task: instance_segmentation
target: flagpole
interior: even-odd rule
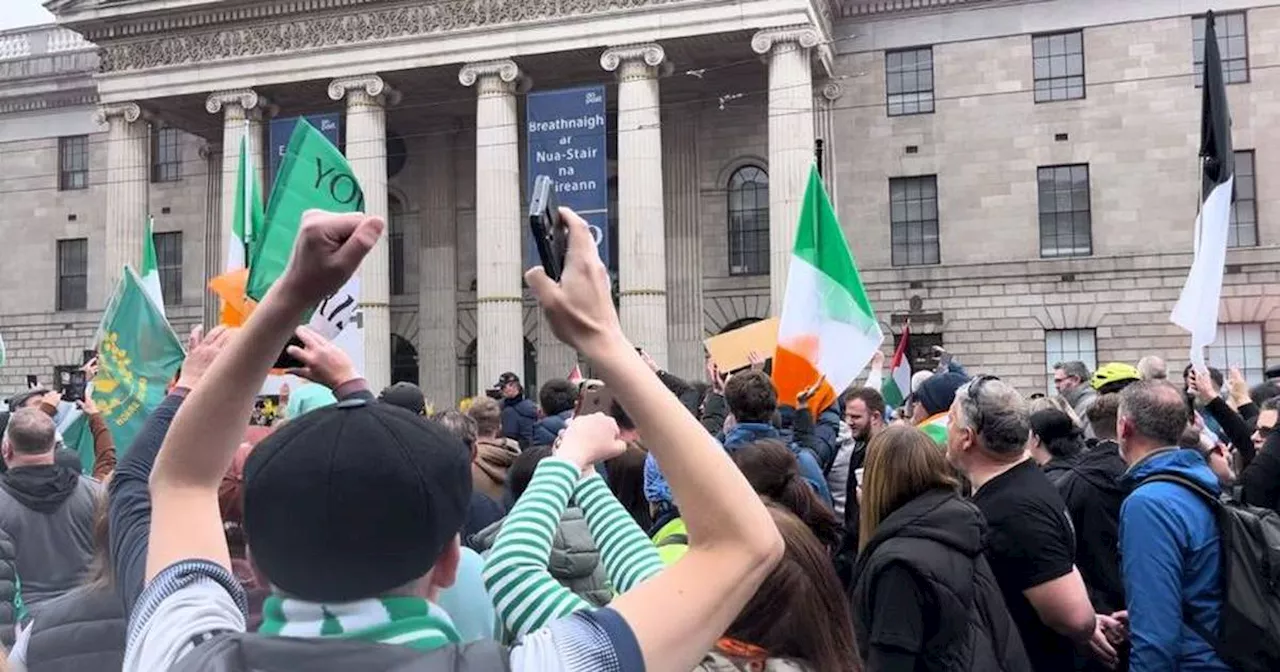
[[[252,218],[253,206],[251,195],[256,197],[256,191],[253,184],[254,170],[252,162],[252,144],[249,137],[251,126],[247,114],[244,120],[244,129],[245,167],[246,193],[243,198],[244,204],[244,239],[242,243],[244,250],[245,267],[249,267],[251,246],[254,234]]]

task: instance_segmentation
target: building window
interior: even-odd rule
[[[892,266],[924,265],[940,263],[937,189],[937,176],[891,178],[889,182],[890,190],[890,216],[892,247]]]
[[[1054,394],[1053,373],[1056,364],[1077,361],[1083,362],[1090,371],[1097,369],[1096,334],[1095,329],[1069,329],[1067,330],[1045,330],[1045,353],[1048,377],[1048,389],[1050,394]]]
[[[1078,256],[1087,256],[1091,254],[1091,225],[1089,172],[1087,163],[1077,165],[1042,167],[1038,171],[1039,209],[1041,256],[1046,258]]]
[[[1248,42],[1246,16],[1244,12],[1215,14],[1215,25],[1225,84],[1249,82]],[[1204,16],[1193,17],[1193,43],[1195,78],[1196,86],[1203,86],[1205,51],[1204,47],[1206,22]]]
[[[1263,341],[1263,325],[1259,323],[1219,324],[1215,342],[1208,347],[1207,352],[1209,365],[1222,371],[1225,375],[1232,366],[1239,369],[1251,385],[1264,382],[1265,355]]]
[[[182,271],[183,263],[182,232],[172,232],[153,233],[153,239],[157,260],[157,268],[161,286],[163,299],[166,306],[182,305]]]
[[[407,382],[415,385],[419,384],[419,363],[417,350],[412,343],[397,334],[391,334],[392,345],[391,362],[392,383]]]
[[[394,197],[389,197],[388,202],[389,223],[388,228],[389,268],[390,272],[389,287],[391,295],[405,295],[406,276],[405,259],[405,215],[403,207],[399,200]]]
[[[179,130],[174,128],[158,128],[153,130],[152,137],[152,182],[173,182],[181,179],[181,134]]]
[[[1230,223],[1228,242],[1229,247],[1252,247],[1258,245],[1256,188],[1254,151],[1247,150],[1234,152],[1235,170],[1235,196]]]
[[[59,190],[66,190],[84,189],[88,187],[89,160],[88,135],[59,137]]]
[[[1033,36],[1034,99],[1036,103],[1085,98],[1083,31]]]
[[[729,179],[728,193],[729,275],[761,275],[769,273],[769,189],[768,174],[760,167],[750,165],[737,169]]]
[[[886,52],[886,75],[887,115],[894,116],[929,113],[934,112],[932,47],[921,48]]]
[[[87,307],[87,266],[88,242],[86,238],[57,240],[57,286],[56,309],[60,311],[83,310]]]

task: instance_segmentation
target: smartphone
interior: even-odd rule
[[[595,413],[610,414],[613,402],[611,391],[607,389],[604,382],[599,380],[586,380],[580,386],[579,401],[574,415],[587,415]]]
[[[296,346],[300,348],[305,348],[305,344],[294,334],[290,339],[283,350],[281,351],[273,365],[274,369],[284,369],[299,368],[304,366],[303,362],[288,354],[288,346]]]
[[[38,380],[38,376],[29,374],[26,377],[26,383],[28,390],[38,389],[39,385]]]
[[[97,357],[97,351],[92,349],[83,349],[82,352],[82,365],[87,364],[93,360]]]
[[[554,181],[548,175],[537,175],[532,190],[529,211],[529,222],[541,263],[546,274],[553,280],[559,281],[563,269],[568,243],[568,234],[567,229],[560,219]]]
[[[494,400],[501,401],[503,398],[503,394],[501,388],[497,387],[485,389],[486,396]]]
[[[59,387],[63,400],[68,402],[83,401],[85,397],[86,378],[83,371],[63,371],[60,376]]]

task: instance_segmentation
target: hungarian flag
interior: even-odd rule
[[[143,289],[146,295],[155,305],[161,314],[165,314],[164,302],[158,269],[157,258],[154,241],[154,221],[153,217],[148,217],[144,238],[144,247],[142,261],[142,270],[140,278]]]
[[[1171,314],[1171,321],[1189,332],[1191,338],[1190,357],[1192,363],[1199,368],[1205,367],[1204,348],[1215,341],[1234,191],[1234,166],[1229,109],[1213,12],[1207,12],[1205,27],[1200,159],[1202,167],[1201,207],[1195,225],[1194,259],[1180,296]]]
[[[881,392],[887,406],[894,408],[902,406],[910,392],[910,385],[912,373],[907,355],[910,328],[908,323],[903,328],[895,352],[891,361],[890,376],[883,381]]]
[[[817,391],[807,404],[815,415],[835,401],[837,393],[851,384],[882,344],[883,335],[860,279],[856,265],[816,167],[811,167],[792,254],[778,332],[778,344],[773,367],[773,377],[780,403],[795,406],[802,391],[817,386]]]

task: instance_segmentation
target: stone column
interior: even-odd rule
[[[770,312],[775,315],[781,312],[796,227],[810,166],[814,159],[814,132],[812,75],[809,51],[819,43],[820,37],[816,28],[803,25],[762,30],[753,36],[751,44],[754,51],[768,58],[768,116],[770,212]]]
[[[462,85],[477,87],[476,148],[477,377],[480,390],[494,384],[501,373],[508,371],[523,375],[522,246],[524,242],[521,207],[518,122],[515,90],[521,74],[517,64],[509,60],[469,63],[460,70],[459,80]]]
[[[668,347],[664,213],[663,202],[662,141],[658,69],[665,59],[664,49],[658,44],[640,44],[610,48],[601,55],[601,66],[608,71],[616,71],[618,78],[618,229],[620,317],[624,331],[636,346],[646,349],[660,365],[666,365]]]
[[[101,105],[95,113],[95,122],[108,125],[106,188],[106,283],[103,294],[104,301],[112,295],[122,275],[123,266],[128,263],[137,271],[140,267],[148,210],[149,165],[149,127],[142,117],[141,107],[134,103]]]
[[[814,96],[814,114],[815,138],[823,138],[823,161],[821,166],[824,185],[833,204],[837,205],[837,214],[839,214],[839,208],[837,169],[838,134],[835,124],[835,111],[837,102],[843,93],[840,83],[835,80],[828,80]]]
[[[399,96],[378,76],[373,74],[333,80],[327,88],[330,100],[346,100],[346,157],[363,192],[366,213],[387,219],[388,215],[385,106],[397,102]],[[389,249],[385,233],[359,268],[360,296],[364,346],[365,376],[372,390],[380,390],[389,385],[391,373],[391,350],[389,296]]]
[[[419,378],[425,393],[439,408],[453,407],[458,399],[456,383],[457,353],[457,312],[456,209],[454,167],[456,126],[431,132],[425,174],[425,205],[422,219],[419,254]]]
[[[236,215],[236,194],[239,166],[239,157],[242,139],[247,138],[247,147],[254,170],[258,192],[265,203],[267,196],[264,189],[263,112],[267,105],[267,101],[253,90],[243,89],[214,92],[206,99],[206,111],[211,114],[222,113],[224,118],[221,165],[221,189],[219,226],[206,241],[206,246],[214,249],[205,251],[214,275],[224,272],[227,258],[227,243]]]
[[[203,275],[206,283],[203,296],[203,323],[208,329],[219,323],[221,306],[217,295],[207,288],[208,281],[223,272],[222,249],[223,240],[221,222],[223,148],[217,144],[208,144],[201,147],[199,156],[207,162],[206,185],[204,265]]]
[[[705,335],[703,304],[702,232],[700,216],[698,116],[691,109],[677,107],[670,110],[664,120],[663,172],[665,189],[667,284],[669,288],[667,306],[668,335],[670,346],[667,367],[671,372],[691,380],[702,380],[704,364],[702,341]]]

